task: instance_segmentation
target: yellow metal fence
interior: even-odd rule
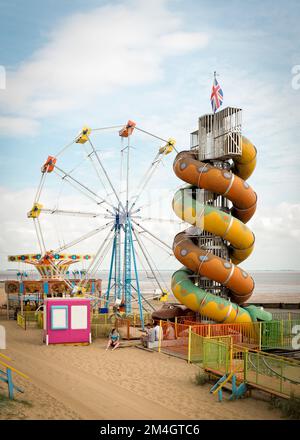
[[[25,330],[29,327],[36,327],[42,329],[43,327],[43,312],[41,311],[37,312],[31,311],[24,311],[23,314],[19,312],[17,315],[17,324]]]

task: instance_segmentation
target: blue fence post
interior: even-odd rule
[[[222,396],[223,398],[222,393],[222,387],[219,391],[218,389],[218,401],[221,402],[222,402]]]
[[[43,284],[43,290],[45,295],[48,295],[49,291],[49,286],[48,282],[45,281]]]
[[[7,368],[6,374],[7,374],[8,391],[9,395],[9,399],[13,399],[14,398],[13,393],[14,385],[13,387],[12,373],[10,368]]]
[[[236,380],[236,378],[235,373],[232,377],[232,393],[235,395],[237,391]]]
[[[19,291],[20,295],[23,295],[24,293],[24,283],[21,281],[19,285]]]

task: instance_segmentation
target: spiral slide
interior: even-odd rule
[[[230,323],[250,322],[260,320],[272,320],[272,314],[254,306],[241,307],[250,298],[254,288],[254,281],[250,275],[237,266],[250,255],[253,249],[255,240],[254,234],[246,225],[256,211],[257,195],[246,181],[254,171],[256,164],[256,148],[247,138],[242,137],[242,155],[234,159],[234,165],[232,170],[221,169],[200,161],[192,150],[180,152],[176,157],[173,166],[175,174],[190,185],[190,187],[178,190],[175,194],[173,201],[173,209],[177,216],[192,225],[196,231],[200,229],[220,237],[230,243],[229,251],[230,261],[221,258],[198,246],[192,235],[191,230],[187,230],[176,235],[173,244],[173,250],[176,258],[185,266],[172,275],[172,290],[176,298],[187,307],[217,322]],[[193,188],[204,189],[216,194],[223,195],[233,203],[230,213],[201,202],[195,197]],[[226,286],[229,292],[230,301],[201,289],[192,282],[193,275],[202,276]]]

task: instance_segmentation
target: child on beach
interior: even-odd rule
[[[141,337],[141,341],[143,346],[147,347],[148,342],[154,342],[155,340],[155,331],[153,327],[148,323],[145,330],[146,334]]]
[[[112,347],[112,351],[119,347],[120,341],[120,336],[116,329],[114,328],[113,328],[109,335],[109,338],[106,350],[106,352],[111,345]]]

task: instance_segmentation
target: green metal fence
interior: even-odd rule
[[[246,378],[247,382],[270,392],[280,393],[281,394],[289,397],[293,394],[296,396],[300,396],[300,362],[293,360],[270,355],[262,352],[248,352],[246,356],[245,352],[243,355],[245,362],[244,378]]]
[[[295,331],[296,326],[300,326],[300,318],[297,319],[272,321],[266,322],[261,322],[260,325],[261,342],[260,347],[261,350],[265,350],[277,348],[284,349],[293,349],[293,340],[295,335],[294,331]]]
[[[93,339],[98,338],[107,338],[113,326],[109,323],[92,323],[91,326],[91,331],[92,337]]]
[[[233,344],[231,340],[221,341],[193,334],[193,344],[199,348],[202,343],[202,359],[200,363],[205,370],[221,376],[227,374],[234,373],[240,382],[244,382],[252,386],[282,397],[300,396],[300,361],[270,354],[261,351],[251,350]],[[191,358],[191,362],[195,362],[196,357],[192,353]],[[199,338],[198,342],[194,341]]]
[[[188,361],[194,363],[199,363],[203,362],[204,356],[204,343],[208,338],[209,337],[204,337],[192,331],[190,331],[189,338],[190,338],[188,354]],[[215,336],[217,337],[213,337],[209,338],[209,340],[217,342],[222,342],[226,344],[230,344],[232,341],[232,337],[230,336]]]
[[[275,312],[271,311],[273,320],[289,320],[300,319],[300,310],[296,311],[281,311]]]
[[[231,355],[232,351],[231,348],[232,344],[216,340],[217,339],[203,338],[203,367],[208,370],[215,372],[223,376],[223,375],[231,372]]]

